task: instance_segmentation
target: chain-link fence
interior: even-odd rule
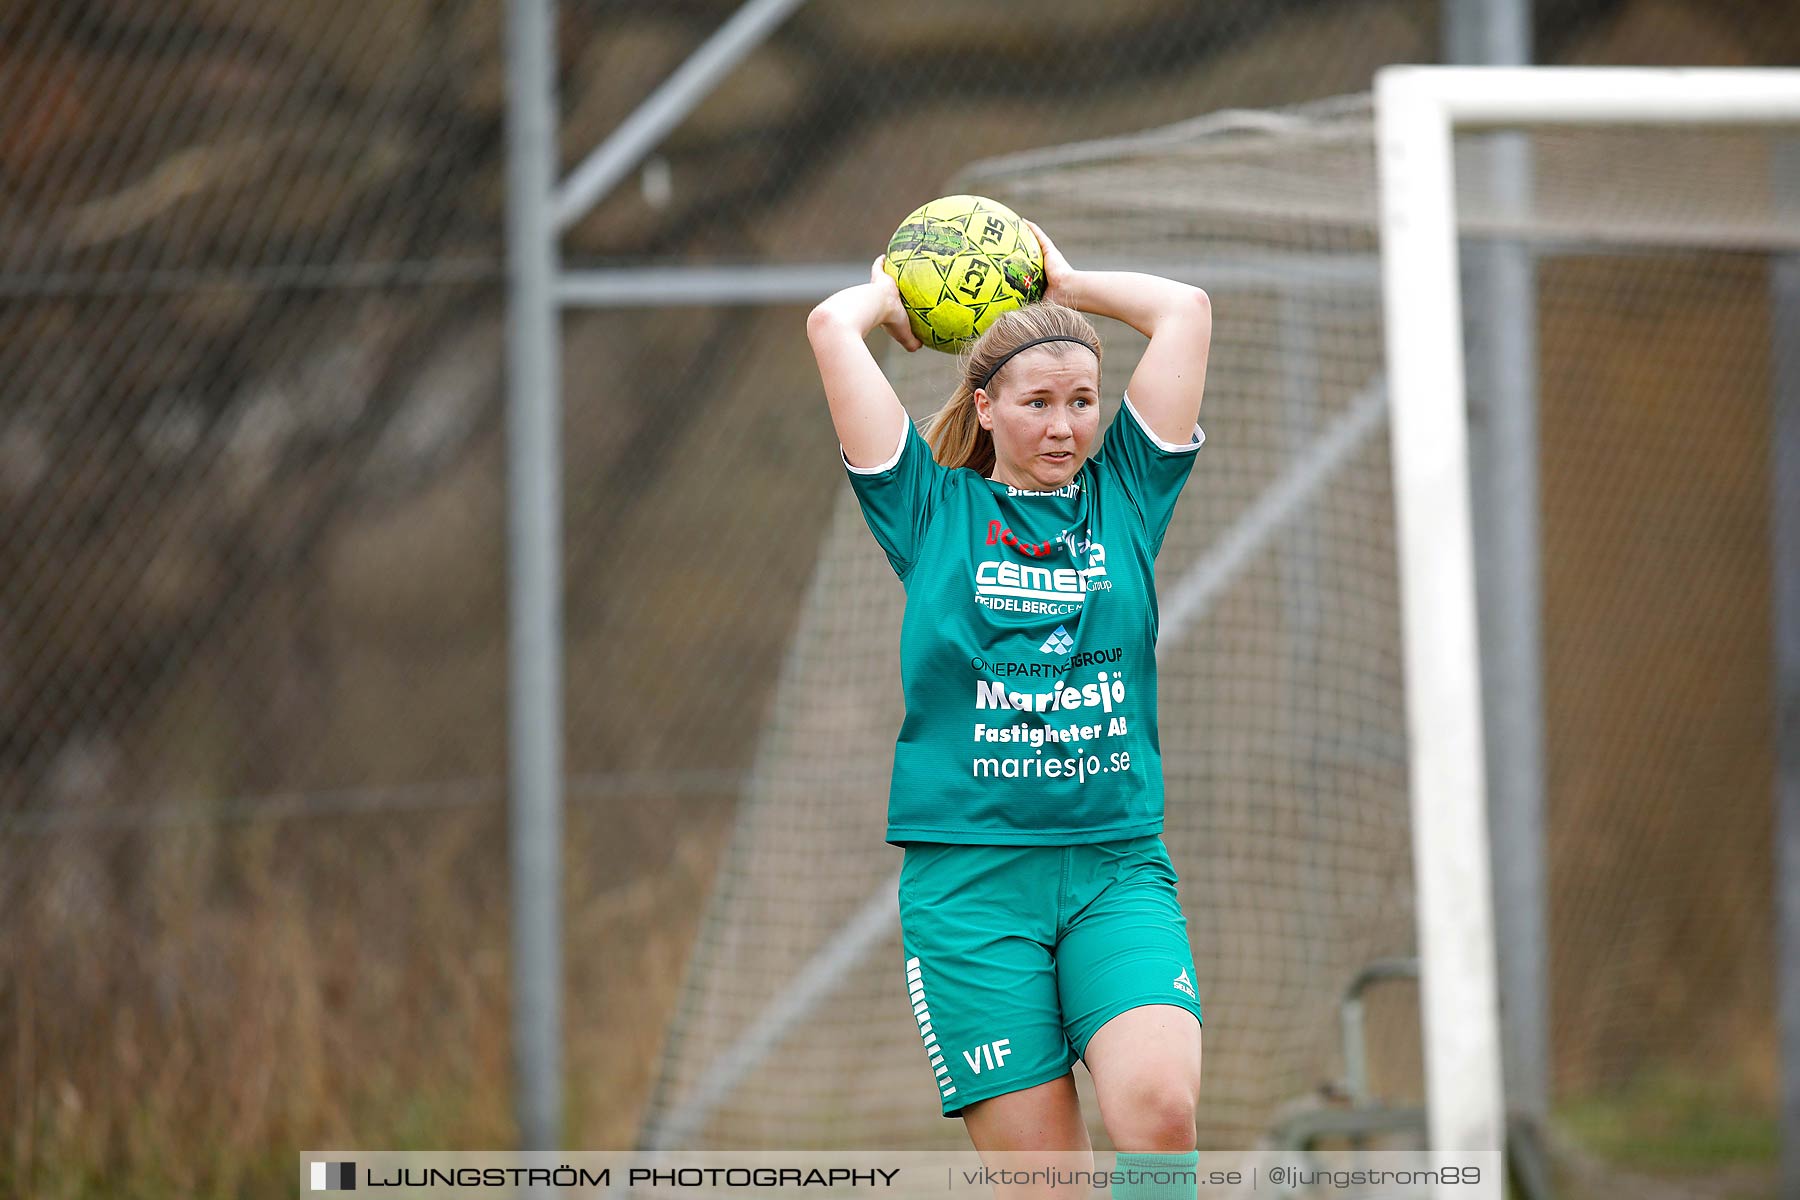
[[[512,1141],[507,1030],[502,412],[504,10],[500,0],[24,4],[0,7],[0,1193],[230,1193],[284,1185],[301,1146],[496,1146]],[[711,307],[574,313],[564,319],[568,791],[565,898],[567,1145],[631,1144],[698,920],[842,480],[797,307]],[[1440,16],[1433,0],[952,4],[815,0],[792,17],[562,243],[569,263],[867,261],[902,215],[974,159],[1247,107],[1360,91],[1381,64],[1439,58]],[[727,0],[567,0],[558,28],[564,165],[596,145],[737,6]],[[1545,2],[1537,30],[1542,61],[1759,63],[1800,58],[1787,5]]]

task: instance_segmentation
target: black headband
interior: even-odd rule
[[[978,390],[985,389],[1002,367],[1015,356],[1026,350],[1045,343],[1054,342],[1070,342],[1081,345],[1098,356],[1098,350],[1083,338],[1069,335],[1053,335],[1029,341],[1015,348],[1000,358],[986,374],[977,386]]]

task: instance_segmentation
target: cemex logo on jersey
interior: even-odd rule
[[[1079,612],[1088,592],[1109,589],[1103,545],[1084,536],[1063,531],[1052,541],[1039,544],[1021,543],[1012,530],[993,520],[988,521],[987,545],[1004,545],[1034,559],[1057,553],[1066,546],[1079,562],[1085,556],[1086,567],[1037,566],[1004,559],[985,559],[976,564],[976,602],[993,610],[1046,615],[1066,615]]]
[[[1073,649],[1074,641],[1067,631],[1065,626],[1059,626],[1039,649],[1041,653],[1056,656],[1068,654]]]
[[[1086,598],[1087,582],[1075,569],[1023,564],[1011,561],[987,560],[976,565],[976,603],[996,611],[1063,616],[1079,612]]]

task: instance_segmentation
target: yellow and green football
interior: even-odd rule
[[[1016,213],[992,199],[968,194],[935,199],[910,213],[887,244],[885,270],[896,282],[913,331],[924,345],[946,352],[956,353],[1005,312],[1043,298],[1045,271],[1040,244]]]

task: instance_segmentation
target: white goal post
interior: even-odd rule
[[[1505,1123],[1484,769],[1484,756],[1452,143],[1456,127],[1597,124],[1662,125],[1800,123],[1800,70],[1480,68],[1393,67],[1377,73],[1375,94],[1385,337],[1404,628],[1404,664],[1430,1145],[1443,1150],[1484,1150],[1504,1146]]]

